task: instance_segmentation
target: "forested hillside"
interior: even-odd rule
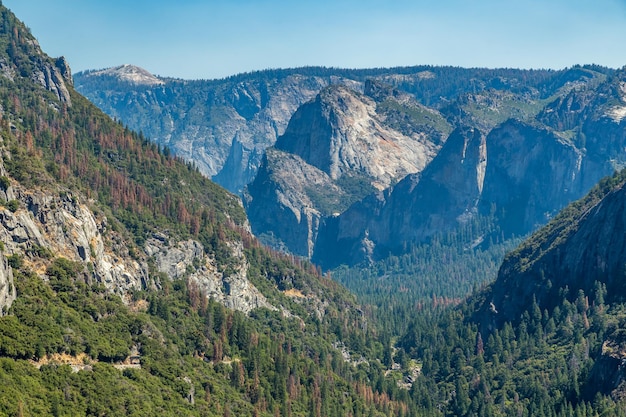
[[[351,295],[308,263],[265,249],[250,235],[240,200],[203,177],[195,167],[110,119],[74,90],[67,62],[46,57],[26,27],[7,9],[0,5],[0,189],[0,303],[0,415],[294,415],[388,415],[410,410],[406,398],[392,398],[383,388],[394,381],[385,377],[381,360],[384,348]]]
[[[489,416],[621,416],[626,415],[622,361],[624,350],[623,326],[624,320],[623,257],[612,255],[623,250],[624,223],[622,206],[626,201],[624,191],[624,171],[605,179],[585,197],[565,209],[548,225],[537,232],[507,256],[496,281],[456,308],[430,314],[418,314],[412,320],[406,333],[398,341],[398,356],[406,362],[413,358],[421,364],[421,374],[412,388],[413,399],[426,415]]]

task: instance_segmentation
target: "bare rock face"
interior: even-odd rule
[[[167,275],[169,279],[179,279],[187,277],[190,281],[205,296],[221,303],[229,308],[241,311],[247,314],[254,309],[262,307],[276,309],[266,299],[264,295],[247,279],[248,264],[244,255],[241,243],[231,243],[230,246],[237,263],[231,270],[224,272],[220,271],[215,260],[205,254],[204,248],[201,243],[191,239],[170,245],[165,235],[155,234],[145,245],[145,253],[155,260],[158,270]]]
[[[342,214],[326,221],[315,249],[314,259],[329,268],[344,263],[358,263],[376,258],[376,252],[396,251],[404,242],[421,241],[437,233],[441,233],[469,220],[477,214],[478,203],[483,189],[487,161],[486,136],[477,129],[460,127],[451,134],[437,156],[421,173],[409,175],[385,192],[379,192],[352,206]]]
[[[55,67],[59,70],[62,77],[65,81],[71,85],[73,85],[73,78],[71,69],[65,57],[61,56],[62,57],[57,58],[55,62]]]
[[[198,265],[204,254],[204,248],[199,242],[192,240],[188,240],[179,242],[170,246],[166,237],[156,234],[146,242],[144,250],[148,256],[154,257],[158,271],[165,273],[171,279],[178,279],[189,273],[189,268],[193,268],[194,261]]]
[[[436,234],[450,229],[473,218],[477,212],[477,207],[484,185],[487,162],[487,146],[485,134],[475,128],[459,128],[452,133],[441,151],[428,167],[421,174],[419,180],[414,176],[408,177],[395,187],[382,214],[383,226],[378,227],[377,240],[383,239],[387,242],[391,242],[395,239],[402,241],[421,241]]]
[[[341,85],[334,85],[325,89],[313,100],[298,109],[291,120],[283,136],[279,138],[274,149],[269,148],[254,182],[247,188],[246,207],[255,235],[271,235],[267,243],[275,243],[298,255],[312,257],[318,236],[318,230],[324,219],[337,216],[354,203],[377,189],[382,190],[407,174],[421,171],[437,152],[443,134],[413,121],[404,121],[402,132],[387,124],[411,99],[389,88],[370,82],[365,87],[380,103],[372,98]],[[391,111],[384,111],[391,99],[398,110],[394,116]]]
[[[243,81],[234,86],[225,95],[225,103],[213,102],[212,107],[224,106],[221,111],[221,121],[217,121],[217,125],[207,130],[203,126],[193,142],[198,142],[202,149],[184,150],[173,142],[174,148],[180,154],[197,162],[198,151],[204,155],[199,162],[200,169],[221,185],[233,192],[241,194],[245,186],[253,180],[261,161],[265,149],[274,144],[279,136],[283,134],[290,119],[299,106],[311,99],[323,88],[328,85],[329,80],[320,77],[297,75],[290,75],[283,79],[265,82]],[[208,148],[209,141],[214,141],[216,146]]]
[[[97,216],[84,204],[79,202],[78,198],[67,192],[55,197],[42,191],[28,191],[18,188],[14,191],[20,205],[14,213],[4,207],[0,212],[0,240],[4,243],[6,252],[10,254],[27,254],[44,248],[52,253],[83,264],[92,266],[94,280],[103,284],[112,292],[123,295],[132,289],[145,288],[148,284],[146,267],[131,257],[121,244],[113,250],[116,238],[112,232],[108,240],[102,234],[107,228],[104,216]],[[34,262],[33,269],[44,273],[45,267],[40,260],[26,256],[26,262]]]
[[[13,278],[12,268],[8,266],[8,262],[3,253],[0,257],[0,316],[3,316],[8,310],[17,296]]]
[[[71,99],[69,91],[65,85],[65,81],[58,68],[49,63],[45,63],[33,73],[33,80],[48,90],[55,94],[60,101],[68,105],[71,105]]]
[[[313,166],[308,164],[298,156],[270,148],[267,152],[256,179],[248,188],[247,211],[249,217],[252,221],[254,233],[258,235],[271,234],[281,241],[293,253],[307,257],[311,256],[317,235],[320,219],[335,207],[339,206],[342,199],[346,198],[346,194],[341,187],[337,186],[328,174]]]
[[[491,132],[487,141],[488,162],[485,174],[485,184],[480,203],[482,212],[486,214],[494,212],[504,232],[509,235],[513,234],[522,235],[544,224],[562,208],[570,202],[580,197],[607,172],[594,175],[583,170],[584,153],[567,139],[548,129],[510,120]]]
[[[115,67],[90,73],[88,75],[95,77],[102,76],[106,76],[115,78],[122,82],[124,82],[139,86],[152,86],[165,84],[165,82],[144,69],[133,65],[127,64]]]
[[[284,135],[279,138],[276,144],[276,148],[299,156],[308,163],[327,173],[335,181],[345,174],[356,172],[370,178],[377,189],[387,188],[394,179],[401,178],[410,173],[421,171],[434,156],[439,148],[424,136],[415,138],[408,136],[385,125],[378,116],[376,102],[367,96],[355,92],[344,86],[338,85],[325,89],[312,101],[302,106],[294,115]]]
[[[387,191],[368,198],[352,207],[336,218],[326,221],[320,232],[320,241],[315,250],[314,259],[329,267],[344,263],[356,263],[376,258],[376,252],[398,251],[405,242],[421,242],[434,235],[454,228],[479,215],[493,217],[504,236],[523,235],[546,223],[564,206],[585,194],[599,179],[613,171],[611,163],[624,154],[608,152],[620,138],[613,138],[609,134],[606,141],[602,141],[605,151],[591,153],[589,149],[580,149],[569,136],[540,124],[511,119],[495,128],[486,136],[475,128],[461,128],[452,133],[440,152],[427,168],[419,174],[410,175]],[[611,131],[612,126],[596,131],[593,137],[600,142],[601,132]],[[598,123],[606,123],[607,118],[601,118]]]
[[[230,244],[233,254],[238,261],[236,265],[228,273],[224,272],[218,272],[215,261],[210,259],[205,259],[200,269],[195,273],[191,275],[190,279],[198,285],[208,297],[220,302],[228,308],[248,313],[253,309],[262,307],[276,310],[276,308],[269,303],[265,297],[247,278],[247,273],[249,265],[243,253],[243,247],[240,242]]]

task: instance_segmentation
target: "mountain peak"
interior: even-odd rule
[[[137,85],[143,85],[147,86],[162,85],[166,83],[148,71],[140,67],[128,64],[122,65],[94,72],[90,74],[95,76],[106,75],[115,77],[122,81]]]
[[[332,85],[322,90],[315,99],[300,107],[293,116],[284,134],[278,138],[275,147],[280,150],[297,155],[307,163],[327,173],[334,181],[346,173],[356,173],[371,178],[373,186],[380,189],[386,188],[395,180],[403,177],[408,174],[421,171],[432,158],[438,149],[427,135],[414,132],[403,133],[385,124],[385,118],[377,113],[377,106],[373,99],[342,85]]]

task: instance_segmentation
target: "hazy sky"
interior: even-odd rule
[[[425,64],[476,67],[563,68],[578,64],[599,64],[616,68],[626,65],[626,0],[251,0],[2,0],[32,31],[48,54],[54,56],[65,55],[73,70],[99,69],[127,63],[141,66],[158,75],[185,78],[219,78],[247,71],[313,65],[355,68],[421,65]]]

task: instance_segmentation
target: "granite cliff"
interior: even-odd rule
[[[610,77],[584,72],[558,89],[557,93],[542,110],[534,104],[535,111],[527,114],[526,120],[511,118],[491,126],[461,127],[452,134],[437,156],[420,174],[410,175],[383,193],[378,193],[356,204],[337,217],[326,221],[319,229],[320,240],[316,246],[313,259],[329,267],[345,263],[351,264],[376,259],[388,253],[401,251],[409,242],[423,242],[435,234],[453,230],[477,217],[491,218],[500,237],[521,236],[548,222],[562,207],[585,194],[598,180],[624,165],[623,136],[624,129],[619,114],[624,102],[623,70]],[[473,116],[458,120],[472,123]],[[480,234],[475,238],[482,240],[486,236]]]
[[[459,128],[450,135],[441,150],[429,165],[420,173],[408,175],[397,184],[382,192],[377,193],[355,204],[339,216],[327,220],[315,249],[314,259],[326,266],[335,266],[343,262],[351,263],[370,262],[382,253],[399,250],[406,242],[421,241],[455,227],[458,223],[470,220],[476,213],[485,178],[486,156],[486,138],[477,128]]]
[[[358,93],[344,86],[338,85],[326,88],[311,101],[301,106],[292,118],[284,134],[277,141],[274,149],[268,149],[255,181],[247,187],[246,207],[255,234],[269,235],[283,243],[289,251],[307,257],[312,256],[321,219],[337,215],[372,191],[384,189],[408,174],[421,171],[434,156],[447,135],[449,127],[436,111],[425,109],[405,94],[370,81],[366,85],[365,94]],[[407,109],[428,114],[426,121],[410,117]]]

